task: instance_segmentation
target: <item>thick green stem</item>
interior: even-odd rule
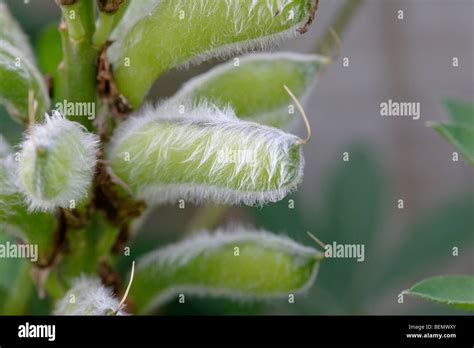
[[[331,22],[329,28],[323,36],[318,42],[314,51],[316,53],[325,53],[334,49],[336,42],[332,32],[333,29],[341,38],[345,31],[360,7],[363,4],[364,0],[347,0],[345,4],[341,7]]]
[[[68,102],[81,103],[97,103],[97,97],[96,85],[97,67],[96,60],[98,51],[92,45],[92,35],[94,31],[94,13],[93,2],[89,0],[82,0],[70,5],[61,5],[61,9],[63,14],[63,22],[60,27],[62,39],[63,53],[63,61],[59,67],[60,73],[61,99]],[[68,115],[91,129],[92,122],[87,117],[91,115]]]
[[[193,217],[186,229],[186,234],[191,234],[196,231],[204,229],[213,229],[217,227],[220,223],[222,219],[230,209],[228,205],[224,205],[209,204],[199,209]]]
[[[97,27],[92,39],[93,45],[97,48],[101,48],[106,42],[115,27],[118,23],[122,17],[129,3],[128,1],[124,0],[98,0],[99,11],[99,19]]]

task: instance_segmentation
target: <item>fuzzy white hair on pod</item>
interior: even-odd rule
[[[250,28],[257,28],[264,33],[266,28],[270,26],[275,19],[275,13],[281,13],[288,7],[295,5],[295,0],[279,0],[275,2],[266,0],[243,1],[239,0],[219,0],[226,4],[225,15],[225,20],[233,26],[229,29],[218,34],[230,37],[237,36]],[[270,51],[276,49],[281,43],[290,38],[295,37],[298,33],[298,28],[306,22],[308,18],[304,18],[301,22],[288,29],[272,34],[222,45],[212,43],[210,48],[202,52],[194,52],[193,57],[182,62],[178,56],[174,57],[172,66],[181,69],[186,69],[192,65],[196,65],[213,58],[220,59],[225,59],[233,55],[238,55],[250,52]],[[127,20],[120,23],[114,30],[111,36],[115,43],[109,48],[108,53],[111,61],[116,62],[120,56],[120,46],[129,31],[143,19],[150,15],[162,5],[166,5],[163,0],[139,0],[130,4],[124,16]],[[203,0],[173,0],[173,16],[177,17],[180,12],[186,10],[187,20],[192,21],[194,16],[211,18],[216,15],[217,7],[217,1]],[[259,7],[259,2],[264,3],[265,7]]]
[[[94,175],[96,162],[96,155],[99,144],[98,136],[90,133],[80,124],[66,119],[58,111],[53,111],[52,116],[45,114],[45,123],[34,125],[27,135],[21,146],[21,152],[17,175],[18,183],[31,211],[40,210],[52,210],[58,207],[69,207],[71,200],[78,202],[86,196]]]
[[[317,251],[313,248],[299,244],[287,236],[283,235],[276,235],[262,229],[258,230],[251,229],[239,225],[220,228],[213,232],[206,230],[197,231],[192,237],[186,239],[181,242],[158,250],[147,254],[141,259],[137,266],[138,271],[157,262],[162,265],[167,264],[171,264],[184,265],[201,253],[209,252],[218,249],[224,245],[233,244],[244,241],[255,242],[260,242],[267,247],[277,247],[282,248],[291,253],[298,254],[315,254]]]
[[[186,112],[182,115],[178,110],[180,106],[173,101],[168,101],[157,107],[146,106],[134,117],[123,123],[112,140],[109,157],[116,166],[120,166],[119,171],[126,170],[126,178],[121,178],[135,189],[137,196],[155,203],[175,202],[179,199],[199,203],[210,200],[218,203],[231,204],[262,205],[266,203],[279,201],[295,190],[302,180],[304,164],[300,143],[301,139],[278,129],[238,119],[230,107],[221,109],[204,101],[197,106],[183,105]],[[184,164],[199,160],[196,166],[185,171],[186,182],[160,182],[157,178],[165,162],[177,152],[187,157],[180,162]],[[235,164],[219,160],[217,154],[230,147],[241,149],[250,149],[255,155],[252,164],[240,163]],[[173,125],[165,132],[151,132],[149,128],[160,124]],[[132,163],[120,162],[124,152],[132,153]],[[206,176],[205,182],[194,180],[198,176]],[[297,161],[291,155],[291,151],[297,149]],[[132,136],[137,142],[128,141]],[[233,171],[229,175],[229,167]]]
[[[273,234],[263,230],[248,229],[241,226],[230,226],[211,233],[205,230],[181,242],[147,254],[140,259],[137,266],[137,274],[136,281],[139,287],[146,278],[144,283],[151,287],[155,286],[160,290],[138,305],[144,313],[149,312],[154,308],[167,302],[178,294],[184,294],[201,297],[223,297],[242,302],[257,300],[269,300],[288,296],[288,292],[295,294],[304,294],[313,284],[317,276],[320,261],[323,257],[322,253],[313,248],[301,245],[286,236]],[[224,250],[234,250],[237,245],[252,245],[258,249],[273,253],[275,262],[286,262],[285,268],[295,267],[304,274],[304,281],[292,285],[292,289],[278,290],[269,288],[265,293],[254,293],[253,289],[262,285],[261,279],[245,280],[247,288],[235,289],[217,281],[211,284],[190,279],[183,279],[178,283],[174,283],[172,278],[166,279],[160,284],[160,274],[165,274],[170,270],[183,270],[193,266],[201,256],[204,259]],[[272,274],[272,269],[260,270],[261,274],[270,274],[270,278],[281,276],[281,274]],[[217,272],[220,276],[226,272],[225,266],[221,266],[222,270]],[[199,271],[206,277],[206,270],[198,267]],[[257,250],[253,255],[261,255]],[[217,265],[210,272],[216,271]],[[154,277],[158,278],[154,284],[153,282]]]
[[[54,314],[59,315],[128,315],[124,310],[125,306],[123,305],[119,306],[120,301],[116,298],[111,290],[103,286],[100,280],[96,278],[81,276],[73,282],[73,284],[71,288],[62,299],[57,302],[55,307]]]

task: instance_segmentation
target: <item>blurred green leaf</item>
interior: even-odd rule
[[[392,251],[378,256],[379,278],[374,285],[380,294],[397,284],[402,283],[419,272],[424,272],[428,269],[435,269],[442,266],[445,261],[452,256],[453,247],[459,248],[459,255],[468,253],[474,238],[474,219],[473,215],[474,207],[474,194],[470,192],[462,196],[451,200],[439,206],[416,221],[404,235],[408,236],[398,245],[394,246]]]
[[[384,214],[385,182],[382,170],[369,149],[362,145],[349,146],[349,161],[340,163],[329,176],[329,184],[325,185],[327,189],[323,197],[324,206],[322,214],[323,224],[321,231],[314,232],[325,244],[330,244],[334,241],[339,244],[363,244],[365,249],[365,261],[359,262],[355,259],[345,259],[330,258],[325,261],[325,267],[321,270],[319,286],[336,299],[339,305],[345,308],[346,313],[357,313],[365,300],[370,297],[371,287],[367,285],[367,279],[368,269],[378,262],[374,254],[374,239],[381,226]]]
[[[53,80],[53,94],[56,98],[58,96],[59,78],[58,66],[63,58],[61,38],[58,28],[59,23],[51,23],[43,29],[43,30],[40,34],[36,43],[36,50],[39,68],[45,74],[49,74]]]
[[[29,300],[33,289],[33,285],[30,274],[31,266],[29,261],[21,258],[0,258],[0,315],[26,314],[25,310]],[[5,245],[7,243],[16,244],[16,241],[12,237],[0,232],[0,244]]]
[[[49,110],[50,102],[48,92],[45,84],[43,78],[32,61],[19,50],[5,41],[0,41],[0,103],[6,106],[9,113],[18,121],[26,124],[29,122],[28,111],[28,97],[30,89],[34,94],[34,98],[37,103],[36,120],[42,120],[45,112]]]
[[[11,45],[15,47],[26,57],[33,62],[34,60],[34,56],[32,51],[27,37],[24,33],[18,22],[14,18],[11,14],[9,10],[7,5],[2,1],[0,1],[0,41],[6,41]]]
[[[301,205],[305,204],[302,199],[297,193],[293,193],[280,201],[260,207],[245,207],[245,211],[251,218],[256,226],[262,228],[272,231],[276,233],[281,232],[289,236],[296,241],[303,241],[310,242],[310,241],[305,233],[305,225],[302,218],[302,212]],[[290,208],[290,204],[294,204],[294,208]]]
[[[309,298],[322,300],[298,301],[294,304],[300,313],[313,313],[338,314],[357,313],[370,298],[372,289],[367,283],[367,276],[378,263],[374,255],[374,239],[384,218],[385,180],[383,171],[368,147],[362,144],[354,144],[347,149],[351,160],[336,165],[329,174],[329,182],[322,185],[327,188],[323,195],[323,210],[318,212],[315,208],[316,202],[304,201],[295,194],[284,200],[260,209],[247,209],[258,225],[276,231],[286,231],[293,239],[311,243],[304,232],[308,229],[325,243],[356,243],[365,245],[365,262],[358,262],[354,259],[326,259],[319,275],[319,280],[311,291]],[[289,199],[294,199],[296,209],[288,209]]]
[[[438,132],[442,136],[447,140],[460,152],[471,165],[474,165],[474,127],[468,126],[464,124],[458,123],[451,123],[433,122],[429,125]]]
[[[474,104],[470,103],[453,98],[446,98],[443,103],[449,114],[452,121],[456,123],[464,123],[471,126],[474,126]]]
[[[57,223],[56,217],[52,214],[40,212],[29,212],[27,207],[24,202],[24,198],[18,190],[15,181],[16,168],[17,162],[10,157],[0,159],[0,233],[6,232],[16,237],[18,237],[32,244],[37,244],[39,251],[41,261],[48,257],[53,245]]]
[[[428,300],[467,310],[474,311],[474,276],[442,276],[434,277],[423,280],[404,292],[404,294],[413,295]]]

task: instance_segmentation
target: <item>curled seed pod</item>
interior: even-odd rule
[[[117,32],[112,36],[118,40],[110,49],[109,58],[114,66],[114,75],[118,88],[135,108],[140,104],[154,80],[167,70],[176,66],[197,63],[212,57],[221,57],[258,48],[269,48],[283,38],[305,31],[312,20],[316,9],[315,0],[268,0],[264,1],[248,0],[166,0],[158,1],[133,1],[128,8],[123,21],[117,28]],[[152,40],[140,40],[145,36],[153,38]]]
[[[296,189],[302,178],[304,161],[301,149],[301,139],[277,129],[238,119],[230,108],[222,109],[204,103],[181,115],[180,111],[187,108],[171,103],[166,103],[157,108],[146,108],[140,116],[133,117],[124,123],[113,139],[110,155],[113,170],[139,197],[156,203],[173,202],[179,199],[186,199],[198,203],[204,200],[211,200],[219,203],[257,205],[280,200]]]
[[[181,242],[145,255],[138,263],[131,294],[137,313],[148,311],[179,294],[206,296],[223,296],[235,299],[263,299],[287,296],[305,291],[313,284],[323,254],[314,249],[300,245],[284,236],[278,236],[262,231],[248,230],[238,227],[227,231],[218,231],[214,234],[202,233]]]
[[[54,312],[55,315],[127,315],[124,311],[124,306],[119,304],[119,301],[116,299],[111,290],[104,287],[99,279],[82,276],[74,282],[72,287],[61,300],[57,302]]]
[[[77,203],[85,197],[92,182],[96,160],[96,153],[99,139],[94,135],[89,133],[79,124],[65,119],[59,113],[54,112],[52,117],[46,116],[45,124],[36,124],[22,145],[21,158],[18,170],[19,184],[29,204],[31,210],[41,209],[48,210],[58,207],[69,207],[72,199]]]
[[[285,84],[289,86],[296,96],[303,100],[307,99],[312,88],[317,81],[318,75],[331,60],[327,57],[315,55],[299,54],[287,52],[280,52],[276,53],[270,53],[250,54],[239,58],[238,65],[233,61],[226,62],[188,81],[177,93],[175,97],[180,100],[192,99],[196,104],[205,99],[220,107],[230,104],[239,118],[245,119],[279,128],[286,128],[298,118],[292,100],[281,86]]]

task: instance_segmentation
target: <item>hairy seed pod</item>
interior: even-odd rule
[[[181,114],[180,110],[186,109],[184,105],[179,106],[173,103],[167,103],[157,108],[146,108],[140,116],[131,118],[123,124],[113,139],[110,155],[113,170],[139,197],[155,203],[174,202],[179,199],[189,200],[199,203],[205,200],[228,204],[236,204],[259,205],[280,200],[296,189],[302,178],[304,161],[301,149],[300,138],[277,129],[238,119],[230,108],[221,110],[214,106],[204,103]]]
[[[312,248],[300,245],[284,236],[277,236],[263,231],[247,230],[238,226],[227,231],[220,230],[213,234],[202,233],[184,241],[145,255],[138,263],[131,294],[134,299],[137,312],[149,311],[178,294],[208,296],[224,296],[236,299],[262,299],[286,296],[306,291],[315,281],[319,263],[323,258],[323,254]]]
[[[35,126],[22,144],[21,159],[18,171],[19,184],[29,204],[31,210],[49,210],[58,207],[68,208],[72,199],[77,203],[85,197],[92,182],[96,160],[96,154],[98,143],[97,137],[87,132],[80,124],[65,119],[55,111],[52,117],[46,116],[45,124],[39,124]]]
[[[306,100],[324,66],[330,63],[330,59],[324,56],[280,52],[276,53],[270,53],[250,54],[222,64],[190,80],[179,90],[175,96],[179,101],[189,99],[198,104],[203,100],[207,100],[220,107],[230,104],[239,118],[245,119],[279,128],[286,128],[299,118],[291,99],[281,86],[287,84],[299,99]]]
[[[267,0],[263,1],[247,0],[164,0],[160,1],[133,1],[125,13],[124,20],[118,27],[113,37],[118,41],[110,48],[109,57],[114,66],[114,76],[118,87],[135,109],[141,103],[152,83],[164,72],[174,67],[191,63],[197,63],[212,57],[221,57],[258,48],[268,48],[286,37],[294,35],[300,29],[312,21],[315,9],[315,0]],[[142,40],[146,36],[151,40]]]
[[[72,287],[61,300],[57,302],[54,312],[55,315],[127,315],[123,310],[125,306],[119,306],[119,302],[110,290],[104,287],[99,279],[82,276],[74,282]]]

